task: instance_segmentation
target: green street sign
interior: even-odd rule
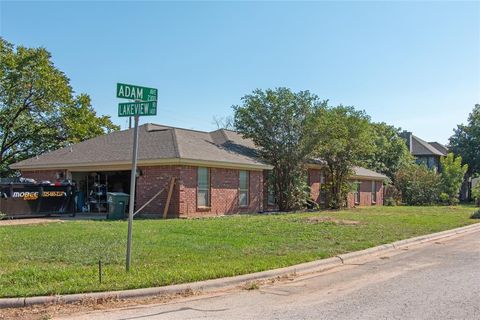
[[[140,116],[153,116],[157,114],[157,101],[148,101],[144,102],[140,102],[118,103],[118,117],[127,117],[139,115]]]
[[[143,87],[129,84],[117,83],[117,88],[116,92],[117,94],[117,98],[123,98],[135,100],[148,101],[157,101],[157,89],[153,88]]]

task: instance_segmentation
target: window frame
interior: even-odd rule
[[[371,202],[372,204],[376,204],[377,202],[377,182],[376,180],[372,180],[371,189]]]
[[[326,180],[326,176],[325,171],[322,170],[320,173],[320,181],[319,186],[320,184],[319,193],[319,204],[325,205],[327,203],[327,199]]]
[[[324,171],[321,171],[320,176],[320,183],[321,185],[326,183],[326,175]]]
[[[327,192],[325,183],[320,185],[319,196],[319,204],[321,204],[323,205],[327,203]]]
[[[250,171],[246,170],[239,170],[238,173],[239,182],[238,191],[238,203],[239,207],[243,207],[241,208],[248,207],[250,204]],[[242,189],[241,186],[241,173],[244,172],[245,172],[246,180],[246,189]],[[241,197],[240,196],[242,192],[246,192],[246,204],[241,204],[240,201]]]
[[[267,206],[276,206],[277,204],[276,202],[274,190],[272,182],[273,179],[272,178],[273,173],[272,171],[268,171],[266,179],[267,179]]]
[[[197,167],[196,196],[196,205],[197,209],[204,209],[211,208],[211,172],[210,168],[206,167]],[[200,188],[199,179],[199,172],[202,168],[207,170],[207,188]],[[203,191],[201,190],[207,191],[207,204],[205,205],[199,205],[199,191]]]
[[[355,183],[356,186],[354,194],[354,203],[355,205],[359,205],[361,200],[360,191],[361,185],[361,181],[356,180]]]

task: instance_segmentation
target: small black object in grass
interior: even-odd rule
[[[99,279],[99,281],[100,285],[102,282],[102,263],[100,259],[98,262]]]

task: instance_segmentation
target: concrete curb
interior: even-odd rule
[[[212,291],[222,289],[229,289],[252,281],[267,280],[285,276],[314,273],[323,271],[347,264],[353,261],[410,246],[454,236],[459,234],[480,231],[480,222],[472,225],[413,238],[397,241],[393,243],[381,245],[363,250],[340,255],[334,257],[277,269],[231,277],[215,279],[183,284],[140,289],[127,290],[51,296],[43,296],[20,298],[4,298],[0,299],[0,308],[15,308],[42,304],[73,303],[87,300],[110,299],[128,299],[149,297],[168,294],[179,294],[190,291]]]

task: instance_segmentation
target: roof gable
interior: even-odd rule
[[[445,156],[448,154],[448,149],[445,145],[441,144],[438,142],[429,142],[430,145],[434,147],[434,148],[440,152]]]
[[[438,150],[433,146],[427,142],[414,135],[412,135],[412,140],[411,153],[416,156],[423,155],[432,155],[443,156],[444,154]]]

